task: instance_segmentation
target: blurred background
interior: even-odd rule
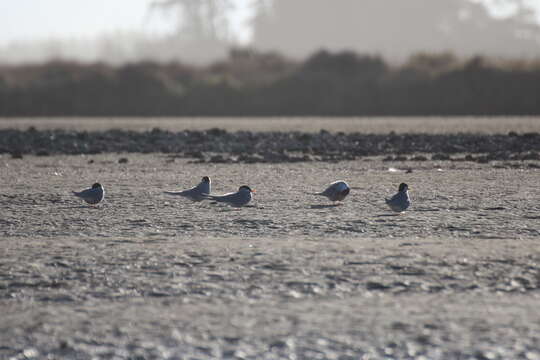
[[[540,113],[540,0],[353,0],[174,0],[56,1],[21,0],[14,2],[2,1],[0,8],[0,116],[178,116],[323,115],[340,116],[377,115],[532,115]]]

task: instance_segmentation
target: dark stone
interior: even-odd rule
[[[449,155],[441,153],[436,154],[432,155],[431,159],[436,161],[441,160],[446,161],[451,159]]]
[[[209,162],[214,163],[227,163],[228,161],[224,156],[220,155],[214,155],[216,156],[212,156],[209,160]]]
[[[390,288],[389,286],[378,282],[369,281],[368,283],[367,281],[366,288],[369,290],[386,290]]]
[[[208,130],[205,132],[209,135],[217,137],[218,136],[222,136],[227,134],[227,131],[223,129],[215,128],[213,128]]]
[[[489,163],[489,160],[487,156],[480,156],[476,158],[476,162],[481,163]]]
[[[532,152],[527,153],[523,155],[522,154],[521,160],[540,160],[540,154],[534,151],[530,151]]]

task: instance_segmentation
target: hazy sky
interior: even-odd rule
[[[135,31],[153,34],[163,33],[171,30],[174,21],[156,13],[149,16],[148,4],[153,0],[10,0],[0,0],[0,46],[16,41],[24,41],[43,40],[55,38],[72,38],[91,37],[105,33],[113,33],[117,31]],[[249,9],[250,0],[234,0],[237,4],[234,21],[233,28],[239,36],[241,41],[246,41],[249,36],[247,32],[246,22],[249,16]],[[526,0],[531,4],[540,10],[540,0]],[[476,0],[494,4],[497,0]]]
[[[105,33],[111,33],[117,31],[135,31],[155,34],[170,31],[174,23],[172,18],[157,12],[148,13],[149,4],[154,0],[13,0],[0,0],[0,46],[16,41],[29,41],[56,38],[71,38],[90,37]],[[245,32],[249,9],[250,0],[234,0],[236,4],[234,29],[238,33]]]

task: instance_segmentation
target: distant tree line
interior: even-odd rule
[[[227,59],[205,67],[195,67],[178,63],[162,64],[143,62],[116,67],[103,64],[86,65],[68,62],[52,62],[41,65],[0,66],[0,116],[260,116],[303,115],[338,116],[373,115],[529,115],[540,114],[540,61],[500,61],[478,57],[462,60],[450,54],[420,54],[412,57],[406,64],[395,67],[376,56],[361,55],[351,52],[330,53],[326,51],[319,51],[303,62],[294,61],[274,53],[261,53],[249,50],[232,50]]]

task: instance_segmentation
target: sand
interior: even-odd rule
[[[367,157],[355,161],[267,164],[198,164],[161,154],[110,154],[13,158],[6,154],[0,156],[0,255],[0,358],[147,359],[540,359],[540,171],[535,168],[499,168],[490,163],[435,161],[383,162],[381,157]],[[246,184],[257,190],[251,206],[237,210],[209,202],[195,203],[165,195],[162,191],[192,186],[204,175],[212,176],[214,193],[224,193]],[[347,180],[354,189],[342,205],[334,206],[323,199],[308,194],[337,179]],[[401,216],[390,213],[382,200],[396,191],[399,182],[409,183],[413,206]],[[106,189],[106,201],[96,207],[84,205],[69,193],[88,186],[99,180]],[[400,171],[405,164],[412,172]]]
[[[59,128],[70,130],[103,131],[113,129],[128,129],[136,131],[147,131],[157,127],[164,130],[179,131],[187,129],[192,130],[201,130],[215,128],[226,129],[230,131],[288,131],[317,132],[322,129],[334,132],[358,132],[384,134],[393,131],[397,133],[419,133],[436,134],[454,132],[466,132],[486,134],[505,134],[511,131],[520,132],[540,132],[540,120],[539,116],[461,117],[435,117],[340,117],[336,118],[318,117],[273,117],[257,118],[247,117],[243,118],[201,117],[165,118],[144,118],[122,117],[98,118],[78,117],[72,118],[49,117],[25,118],[0,118],[0,129],[12,128],[24,130],[31,126],[40,129],[54,129]]]
[[[253,164],[208,162],[195,163],[187,155],[119,153],[44,156],[0,154],[0,346],[0,358],[145,359],[540,359],[540,169],[534,155],[521,162],[520,148],[513,146],[506,149],[511,159],[474,161],[438,160],[416,161],[396,159],[399,154],[363,156],[351,161],[278,162]],[[539,132],[538,118],[445,118],[321,119],[267,119],[253,122],[248,119],[52,119],[0,119],[0,128],[70,129],[103,131],[114,128],[142,131],[157,127],[177,131],[223,127],[230,131],[344,131],[448,134],[460,132],[496,134]],[[161,191],[190,187],[206,175],[212,176],[214,193],[231,192],[244,183],[257,190],[251,205],[239,210],[208,202],[196,203],[165,195]],[[310,194],[337,179],[347,180],[354,189],[339,207]],[[390,213],[382,200],[396,191],[399,182],[409,183],[413,206],[401,216]],[[84,205],[70,193],[91,185],[96,180],[106,187],[106,201],[96,207]],[[429,160],[436,154],[423,154]]]

